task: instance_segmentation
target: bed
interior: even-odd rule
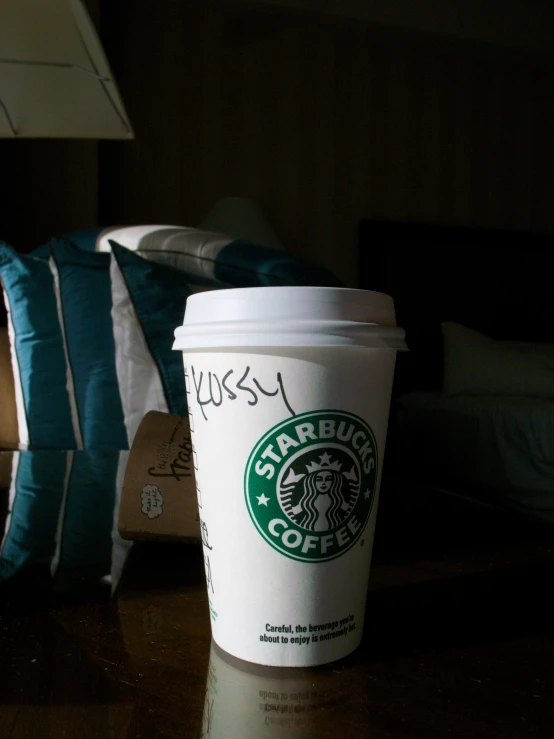
[[[446,493],[462,495],[542,521],[554,522],[554,297],[551,285],[554,272],[554,235],[366,220],[360,225],[360,288],[387,291],[395,300],[398,323],[406,329],[409,352],[399,356],[393,393],[386,473],[390,477],[421,481]]]

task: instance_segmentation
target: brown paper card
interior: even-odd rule
[[[193,458],[189,422],[184,418],[151,410],[142,420],[131,448],[122,488],[118,526],[120,535],[127,540],[152,539],[201,541]]]

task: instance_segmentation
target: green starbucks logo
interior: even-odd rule
[[[291,558],[305,562],[328,561],[341,555],[355,544],[365,527],[374,501],[378,467],[377,444],[371,428],[357,415],[339,411],[315,411],[297,415],[279,424],[266,433],[251,452],[245,471],[245,494],[247,507],[253,522],[260,533],[273,548]]]

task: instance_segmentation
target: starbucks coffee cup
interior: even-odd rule
[[[354,650],[361,640],[396,351],[404,348],[404,331],[396,326],[391,297],[370,291],[311,287],[277,287],[220,290],[190,296],[183,326],[176,329],[174,348],[183,352],[201,531],[213,638],[222,649],[239,659],[270,666],[311,666],[337,660]]]

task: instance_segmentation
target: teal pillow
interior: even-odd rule
[[[3,536],[0,540],[0,582],[20,571],[23,567],[39,564],[50,565],[55,552],[55,540],[66,475],[66,454],[48,451],[15,453],[13,457],[9,512]]]
[[[112,534],[116,496],[116,484],[119,456],[119,452],[104,450],[86,450],[72,453],[59,519],[56,549],[52,562],[52,572],[56,589],[64,589],[84,580],[96,580],[110,573],[113,543]]]
[[[83,251],[93,252],[96,251],[96,244],[98,236],[104,229],[99,227],[94,227],[70,232],[62,235],[62,238],[66,239]]]
[[[23,448],[54,449],[74,449],[76,444],[66,383],[67,374],[62,336],[58,318],[52,273],[46,260],[18,253],[4,243],[0,241],[0,277],[9,314],[8,319],[16,395],[20,443]],[[54,245],[61,243],[54,239]]]
[[[127,449],[127,441],[115,367],[115,350],[111,314],[112,303],[109,272],[110,254],[84,252],[67,242],[51,243],[51,264],[55,277],[55,284],[58,300],[58,310],[67,357],[70,401],[73,405],[75,433],[79,447],[90,449]]]
[[[75,231],[62,235],[60,239],[70,242],[82,250],[92,252],[96,251],[96,242],[99,235],[103,229],[98,227]],[[50,239],[49,241],[35,249],[31,254],[32,256],[47,259],[50,257],[50,242],[58,239]]]

